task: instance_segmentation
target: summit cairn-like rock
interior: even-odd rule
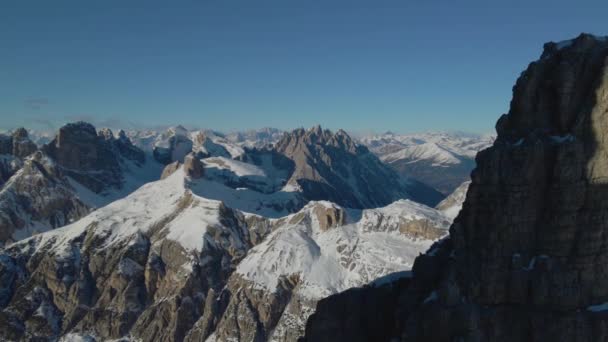
[[[201,178],[204,173],[204,169],[203,164],[200,159],[196,157],[194,153],[189,153],[184,159],[184,170],[187,175],[192,178],[197,179]]]

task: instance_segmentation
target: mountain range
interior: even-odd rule
[[[467,133],[453,133],[441,132],[401,135],[388,132],[380,135],[363,136],[360,140],[364,144],[383,161],[391,166],[401,175],[413,178],[431,186],[445,195],[449,195],[461,184],[470,179],[470,174],[475,166],[475,155],[480,151],[492,145],[494,139],[493,135],[483,135]]]
[[[62,126],[54,137],[44,140],[22,128],[1,136],[0,240],[5,246],[0,248],[0,338],[7,340],[83,340],[130,339],[182,341],[187,340],[258,340],[293,341],[303,336],[305,325],[320,299],[352,287],[362,286],[381,278],[392,279],[407,276],[416,256],[446,234],[451,220],[449,210],[432,208],[445,197],[428,185],[400,175],[343,130],[332,132],[319,126],[286,132],[271,129],[228,135],[208,130],[190,131],[178,125],[161,132],[98,129],[83,121]]]
[[[386,276],[399,277],[410,268],[416,255],[445,235],[451,219],[441,211],[407,199],[410,189],[418,191],[425,186],[402,179],[343,131],[334,133],[317,127],[285,134],[271,147],[209,149],[201,150],[211,133],[188,134],[177,127],[150,139],[147,151],[130,142],[142,143],[121,130],[116,136],[106,128],[98,131],[86,122],[63,126],[54,139],[39,148],[28,140],[25,130],[17,132],[23,149],[13,147],[5,160],[16,162],[1,192],[3,217],[9,217],[2,227],[7,245],[0,252],[0,321],[3,339],[86,339],[129,338],[172,340],[230,339],[291,341],[302,336],[307,318],[313,313],[317,301],[329,295]],[[150,170],[156,170],[159,179],[132,189]],[[239,151],[234,155],[217,151]],[[345,203],[346,207],[326,200]]]
[[[50,137],[21,128],[0,136],[0,340],[5,341],[569,341],[608,341],[608,285],[605,182],[608,177],[606,126],[608,102],[608,38],[582,34],[573,40],[545,44],[541,57],[529,65],[516,82],[509,111],[497,120],[496,137],[448,133],[401,135],[388,133],[355,139],[343,130],[332,132],[319,126],[287,132],[271,129],[231,134],[175,126],[163,131],[114,131],[82,122],[68,123]]]

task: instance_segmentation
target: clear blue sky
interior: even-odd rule
[[[0,127],[59,125],[67,120],[82,118],[104,123],[148,125],[181,124],[227,130],[268,126],[287,128],[316,125],[357,131],[392,131],[459,130],[483,132],[491,131],[498,116],[507,111],[515,79],[530,61],[539,57],[544,42],[571,38],[583,31],[601,35],[608,34],[608,1],[406,1],[248,1],[44,1],[3,1],[0,5]]]

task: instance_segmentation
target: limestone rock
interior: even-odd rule
[[[179,169],[182,165],[180,162],[176,161],[174,162],[169,164],[164,168],[162,173],[160,179],[165,179]]]
[[[109,188],[118,189],[122,187],[124,179],[123,170],[121,166],[121,159],[129,160],[140,165],[145,161],[144,153],[132,144],[123,132],[117,140],[110,129],[102,129],[98,133],[93,125],[84,122],[68,123],[59,129],[57,136],[42,149],[61,167],[66,174],[96,193],[100,193]]]
[[[204,169],[203,164],[198,157],[196,157],[193,153],[189,153],[184,159],[184,165],[183,163],[184,170],[188,176],[192,178],[197,179],[202,177],[204,173]]]

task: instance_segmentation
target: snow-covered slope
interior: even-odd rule
[[[275,167],[271,162],[264,162],[259,165],[244,162],[222,157],[211,157],[203,159],[205,166],[205,176],[209,179],[231,185],[234,188],[251,188],[255,190],[266,194],[279,191],[285,186],[289,175],[288,170]]]
[[[199,315],[207,295],[220,290],[240,259],[245,255],[251,244],[245,216],[226,207],[222,202],[203,198],[192,193],[189,188],[191,180],[180,168],[166,179],[146,184],[128,196],[95,211],[76,222],[7,246],[5,250],[0,249],[0,322],[21,322],[15,325],[1,323],[0,340],[54,339],[69,332],[84,332],[101,340],[117,338],[133,334],[144,340],[181,340]],[[27,279],[27,285],[23,282],[31,273],[38,276]],[[29,272],[24,270],[26,259]]]
[[[312,219],[281,226],[276,230],[261,244],[253,248],[248,255],[238,266],[237,273],[267,290],[275,291],[279,280],[283,276],[298,275],[300,279],[299,293],[309,298],[318,299],[354,286],[361,286],[387,274],[410,269],[416,256],[427,249],[438,236],[421,234],[417,236],[406,228],[409,222],[424,221],[446,234],[451,221],[439,211],[408,200],[401,200],[383,208],[365,210],[361,212],[351,211],[352,218],[347,214],[348,220],[357,221],[336,227],[324,228],[314,213],[319,206],[333,208],[333,210],[345,210],[329,202],[311,202],[298,213],[288,217],[288,221],[297,215],[306,215]]]
[[[229,203],[206,198],[205,192],[219,183],[206,179],[189,177],[183,168],[179,168],[166,178],[146,184],[129,195],[93,212],[74,223],[12,244],[0,251],[0,322],[19,322],[3,326],[0,339],[54,338],[70,333],[77,337],[95,336],[101,340],[123,337],[147,340],[181,339],[204,340],[211,333],[222,341],[232,337],[242,340],[254,340],[246,336],[291,340],[301,334],[306,319],[314,310],[314,303],[323,296],[355,286],[360,286],[388,274],[409,269],[416,255],[446,233],[449,220],[438,211],[410,201],[400,201],[383,208],[364,210],[345,209],[328,202],[312,202],[298,212],[281,218],[271,219],[230,209]],[[246,324],[249,319],[258,319],[257,327]],[[245,168],[241,174],[250,174],[259,170]],[[269,310],[273,312],[263,316],[259,310]]]
[[[493,141],[493,136],[462,133],[456,133],[436,132],[402,135],[389,132],[383,134],[366,136],[359,139],[364,144],[383,161],[389,164],[402,175],[411,177],[436,188],[446,195],[450,193],[463,182],[469,180],[470,173],[475,166],[474,158],[477,152],[491,145]]]
[[[482,135],[470,133],[458,132],[431,132],[408,134],[397,134],[390,132],[385,133],[377,135],[370,135],[360,138],[360,141],[367,146],[375,153],[382,155],[392,153],[407,147],[431,143],[454,155],[474,158],[477,152],[487,147],[494,141],[494,135]]]
[[[284,132],[278,129],[274,128],[270,128],[266,127],[268,128],[255,129],[243,131],[232,132],[225,135],[226,139],[240,146],[250,148],[261,148],[265,146],[274,144],[281,138]]]
[[[471,184],[471,181],[467,181],[462,184],[451,194],[435,207],[442,212],[448,217],[453,220],[459,213],[465,200],[469,185]]]
[[[258,338],[273,341],[294,341],[302,334],[306,320],[314,312],[316,301],[332,294],[371,283],[376,279],[390,275],[400,274],[411,269],[414,259],[422,252],[426,251],[435,240],[446,234],[450,221],[439,211],[408,200],[402,200],[383,208],[364,210],[347,210],[329,202],[311,202],[299,212],[273,222],[278,226],[264,241],[250,250],[246,258],[241,261],[227,286],[232,296],[213,337],[222,340],[254,340]],[[238,326],[253,322],[263,327],[252,335],[229,329],[229,324],[236,321]],[[264,317],[262,312],[270,312],[269,317],[251,321],[240,314],[246,305],[250,306],[248,314],[252,317]]]
[[[143,150],[152,153],[156,148],[158,156],[164,161],[169,160],[182,160],[186,153],[194,152],[203,157],[219,157],[238,158],[244,154],[244,148],[260,148],[274,143],[279,140],[283,133],[279,130],[270,128],[225,134],[217,131],[208,129],[196,130],[189,130],[182,126],[174,126],[164,131],[146,130],[139,131],[135,130],[128,131],[127,134],[134,144]]]
[[[164,226],[167,239],[175,241],[187,251],[201,251],[203,247],[206,228],[221,225],[219,215],[220,201],[210,200],[193,195],[187,189],[187,181],[182,168],[164,180],[147,183],[135,192],[91,213],[77,222],[33,238],[40,248],[58,255],[72,249],[70,245],[74,239],[86,232],[92,225],[96,228],[91,234],[103,236],[104,243],[96,247],[109,247],[113,244],[129,241],[138,234],[147,234],[161,219],[171,216],[172,220]],[[190,203],[187,211],[180,207],[186,198]],[[196,199],[196,205],[191,204]]]
[[[432,167],[443,167],[455,164],[460,164],[462,161],[458,156],[435,143],[429,142],[405,147],[395,152],[389,153],[381,156],[380,160],[390,163],[400,160],[407,160],[408,163],[415,163],[421,161],[430,161]]]

